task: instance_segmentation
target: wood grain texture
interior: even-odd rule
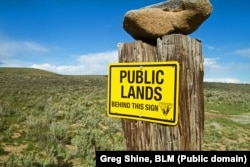
[[[156,46],[145,43],[141,41],[137,41],[129,43],[120,43],[118,47],[119,49],[119,62],[145,62],[168,61],[178,61],[180,64],[180,75],[179,116],[178,124],[175,126],[170,126],[159,124],[126,119],[122,119],[122,124],[124,135],[125,146],[126,150],[201,150],[201,145],[204,126],[204,110],[203,87],[203,76],[204,72],[203,65],[203,60],[201,42],[197,40],[181,34],[164,35],[162,39],[158,38]]]

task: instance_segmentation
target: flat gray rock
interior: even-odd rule
[[[209,0],[171,0],[163,2],[144,7],[140,9],[128,11],[125,15],[123,23],[123,27],[126,32],[130,34],[133,38],[137,40],[150,41],[155,41],[159,37],[163,37],[161,36],[174,33],[178,33],[186,35],[191,33],[195,31],[210,15],[212,11],[212,6]]]

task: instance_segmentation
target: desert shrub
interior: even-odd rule
[[[12,116],[16,113],[16,109],[10,104],[12,103],[6,102],[2,102],[0,105],[0,117],[5,117]]]
[[[9,158],[3,161],[5,162],[0,163],[0,165],[6,166],[9,167],[73,167],[72,163],[71,162],[62,160],[60,157],[52,157],[42,158],[38,156],[33,152],[28,152],[30,153],[25,153],[22,155],[12,154],[8,157]]]
[[[4,150],[5,149],[0,146],[0,155],[6,155],[8,152]]]
[[[69,127],[67,123],[65,122],[52,122],[49,127],[47,141],[48,139],[47,144],[48,142],[54,144],[52,143],[69,144],[70,142],[70,136],[68,135],[68,131]]]
[[[13,167],[17,167],[21,165],[20,159],[19,159],[18,155],[14,154],[10,154],[10,155],[7,160],[6,159],[4,163],[3,161],[3,166]]]
[[[49,128],[49,121],[45,118],[40,116],[36,117],[32,116],[29,116],[26,121],[26,124],[28,128],[27,135],[27,139],[30,140],[44,142],[44,144],[47,140],[47,136]]]
[[[0,132],[2,132],[8,128],[7,123],[7,121],[5,117],[1,116],[0,117]]]
[[[225,99],[223,97],[219,97],[218,100],[219,101],[223,101]]]

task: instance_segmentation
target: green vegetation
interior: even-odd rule
[[[114,150],[123,148],[121,130],[121,125],[119,119],[111,119],[106,116],[106,76],[62,76],[38,70],[24,69],[8,69],[8,71],[0,69],[0,163],[9,166],[74,166],[94,166],[95,158],[95,150]]]
[[[249,150],[250,146],[250,84],[234,84],[212,83],[205,83],[204,86],[205,113],[205,131],[203,141],[203,150]]]
[[[219,111],[220,113],[227,114],[231,114],[238,115],[244,113],[250,113],[250,105],[249,101],[250,97],[250,85],[248,84],[233,84],[213,83],[205,83],[204,85],[205,89],[204,90],[205,106],[206,111]]]
[[[95,166],[95,150],[123,150],[123,140],[121,124],[120,120],[107,117],[106,112],[107,80],[107,76],[67,76],[59,75],[40,70],[14,68],[0,68],[0,166],[16,167],[21,166],[29,167],[34,166],[38,167],[89,166]],[[204,83],[205,108],[206,112],[205,126],[203,150],[246,150],[250,148],[250,85],[242,84],[232,84]]]

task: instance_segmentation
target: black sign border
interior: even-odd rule
[[[177,64],[173,64],[168,63],[164,64],[127,64],[129,65],[124,64],[110,65],[109,68],[109,72],[108,76],[109,80],[109,85],[108,91],[109,89],[108,104],[108,112],[110,116],[116,116],[127,117],[121,119],[126,119],[130,118],[134,120],[138,120],[137,117],[146,121],[153,122],[152,120],[156,121],[161,122],[171,123],[172,124],[176,122],[178,112],[177,110],[177,106],[175,106],[180,104],[176,104],[177,98],[177,83],[178,77],[177,73],[179,72],[178,70],[178,66]],[[171,66],[175,68],[174,90],[174,117],[173,121],[169,120],[154,118],[149,117],[132,115],[115,113],[111,112],[111,93],[112,87],[111,83],[112,77],[111,72],[112,74],[112,68],[123,67],[155,67],[167,66]],[[154,123],[156,123],[155,121]]]

